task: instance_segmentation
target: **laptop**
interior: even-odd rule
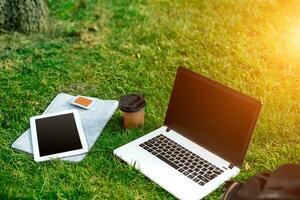
[[[183,67],[179,67],[176,76],[165,119],[163,126],[129,143],[114,150],[114,154],[129,164],[133,166],[150,179],[179,199],[186,199],[191,200],[203,198],[216,189],[226,181],[239,174],[243,162],[254,130],[261,107],[261,103],[257,100],[225,86],[219,83],[189,70]]]

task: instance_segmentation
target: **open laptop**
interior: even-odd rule
[[[114,150],[114,154],[140,171],[149,178],[176,197],[180,199],[186,199],[190,200],[203,198],[216,189],[223,183],[238,174],[244,160],[261,107],[261,103],[255,99],[240,93],[221,84],[193,72],[180,66],[177,71],[176,77],[166,115],[164,125],[150,133]]]

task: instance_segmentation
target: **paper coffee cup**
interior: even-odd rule
[[[124,127],[127,128],[136,128],[142,126],[144,123],[144,108],[146,104],[146,103],[143,96],[138,94],[127,94],[129,95],[122,96],[119,102],[119,108],[122,112],[123,122]]]

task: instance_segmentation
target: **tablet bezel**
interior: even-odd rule
[[[88,152],[88,146],[87,142],[81,122],[78,110],[74,109],[70,110],[69,110],[58,112],[36,116],[30,118],[30,124],[32,141],[32,145],[33,149],[34,159],[36,162],[40,162],[54,159],[83,154]],[[82,147],[83,148],[79,149],[58,153],[45,156],[40,156],[39,146],[38,142],[36,126],[36,120],[39,119],[47,118],[57,116],[64,115],[67,114],[73,114],[78,133]]]

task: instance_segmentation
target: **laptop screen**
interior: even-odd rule
[[[244,160],[251,137],[254,130],[261,106],[259,101],[238,92],[214,81],[197,74],[185,68],[179,67],[177,73],[165,120],[165,125],[219,156],[235,165],[241,166]]]

